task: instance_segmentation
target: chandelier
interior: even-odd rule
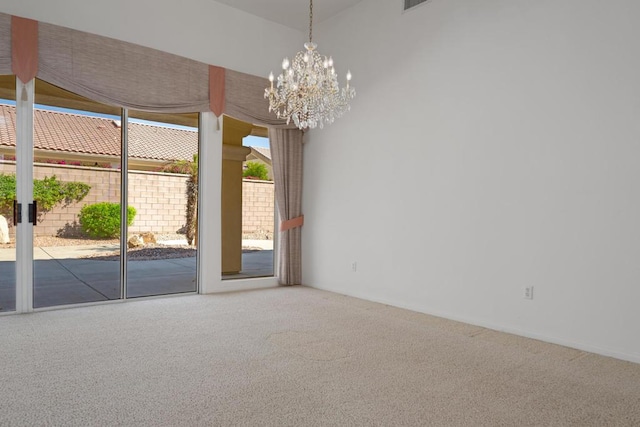
[[[278,77],[274,88],[274,76],[272,71],[269,75],[270,87],[266,88],[264,97],[269,100],[269,112],[274,111],[279,119],[286,119],[287,125],[292,121],[300,129],[320,127],[331,123],[350,109],[349,101],[355,97],[355,89],[350,87],[351,73],[347,71],[346,80],[346,86],[340,89],[332,57],[323,56],[316,51],[317,46],[312,40],[313,6],[313,0],[310,0],[309,27],[309,42],[304,44],[305,50],[297,53],[291,63],[287,57],[282,62],[282,72]]]

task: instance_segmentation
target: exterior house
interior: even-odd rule
[[[34,157],[36,162],[67,164],[120,168],[120,120],[91,115],[37,108],[34,112]],[[198,150],[198,138],[197,129],[186,127],[167,126],[161,123],[147,123],[131,122],[129,129],[129,169],[155,171],[176,161],[184,160],[191,161]],[[0,103],[0,158],[11,159],[15,151],[15,105]],[[267,167],[269,179],[272,179],[272,166],[270,149],[262,147],[249,147],[250,151],[245,160],[261,163]]]
[[[103,201],[118,202],[118,181],[121,147],[121,121],[112,118],[46,109],[34,109],[34,159],[37,166],[34,171],[36,178],[55,175],[62,181],[80,181],[90,184],[93,190],[82,203],[93,203]],[[191,160],[198,151],[198,130],[184,126],[168,126],[157,122],[149,123],[129,122],[128,165],[131,176],[129,202],[138,209],[139,215],[131,230],[135,232],[146,231],[165,233],[172,233],[181,228],[184,222],[183,206],[187,203],[184,199],[185,177],[178,174],[153,174],[178,161]],[[273,184],[247,180],[242,183],[242,234],[246,236],[273,236]],[[15,161],[16,129],[16,106],[8,104],[0,104],[0,160]],[[58,235],[76,220],[81,205],[57,209],[44,217],[35,232],[39,235]],[[268,149],[251,147],[249,157],[266,164],[271,174],[271,167]],[[163,216],[156,215],[158,203],[164,203],[166,207]],[[14,165],[5,165],[6,172],[14,173]],[[75,166],[81,166],[73,171],[69,168]],[[11,227],[12,236],[15,230]]]
[[[34,109],[34,158],[36,162],[119,168],[121,151],[120,138],[120,121],[115,119],[83,114],[42,109]],[[129,127],[129,168],[135,170],[158,171],[164,166],[179,160],[191,160],[198,151],[198,135],[197,130],[181,127],[168,127],[159,123],[155,124],[132,122]],[[7,104],[0,104],[0,156],[6,159],[15,155],[15,113],[15,106]]]
[[[249,147],[251,150],[247,156],[245,166],[248,161],[260,163],[265,165],[267,169],[268,175],[268,180],[273,180],[272,167],[271,153],[269,148],[261,147]]]

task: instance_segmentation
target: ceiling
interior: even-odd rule
[[[309,18],[309,2],[306,0],[214,0],[218,2],[243,11],[286,26],[292,28],[303,31],[308,31]],[[313,21],[314,25],[332,17],[360,2],[362,0],[316,0],[313,5]]]

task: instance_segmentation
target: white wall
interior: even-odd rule
[[[341,74],[350,66],[358,93],[351,112],[325,130],[309,132],[305,149],[303,264],[305,284],[640,362],[640,39],[640,2],[633,0],[433,0],[403,14],[400,0],[367,0],[319,27],[315,38],[321,53],[332,53]],[[523,299],[524,286],[535,286],[533,301]],[[351,261],[357,261],[357,272],[351,272]]]
[[[0,12],[33,19],[131,42],[187,57],[207,63],[266,77],[271,69],[279,69],[282,58],[301,46],[305,36],[300,32],[237,10],[211,0],[158,1],[154,0],[118,0],[104,1],[70,0],[43,1],[39,0],[0,0]]]

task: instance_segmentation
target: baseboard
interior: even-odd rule
[[[236,279],[223,280],[208,289],[208,294],[216,293],[240,291],[278,287],[279,285],[276,277],[268,277],[266,278]]]

